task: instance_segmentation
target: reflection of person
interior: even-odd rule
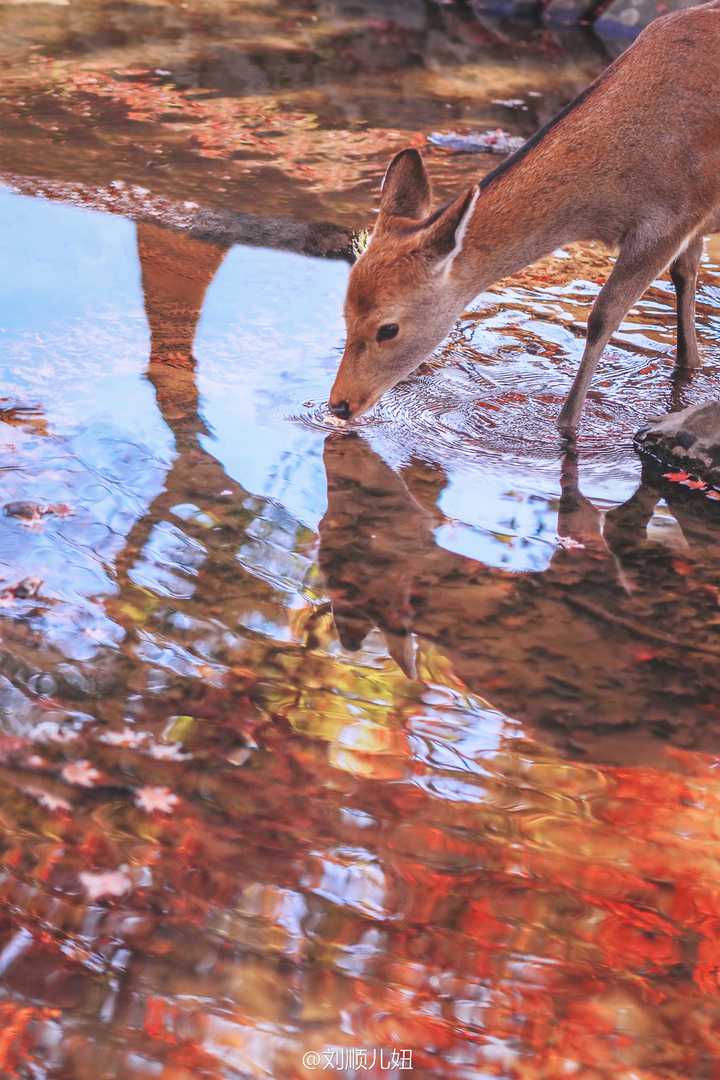
[[[320,564],[328,585],[338,632],[347,648],[359,648],[368,629],[377,626],[386,636],[389,652],[410,675],[411,638],[438,645],[463,683],[514,718],[561,730],[571,742],[584,727],[611,730],[619,725],[678,724],[684,720],[678,712],[677,681],[681,669],[689,688],[687,701],[718,693],[716,653],[699,576],[689,591],[686,571],[669,548],[648,539],[647,528],[660,495],[644,481],[630,500],[603,516],[579,490],[577,457],[568,452],[562,466],[558,530],[562,541],[548,568],[540,573],[514,574],[487,566],[439,547],[432,532],[438,513],[434,503],[445,479],[435,474],[428,483],[427,466],[416,462],[397,474],[359,436],[329,435],[324,452],[329,506],[320,526]],[[683,527],[695,544],[711,541],[707,526],[683,517]],[[717,566],[718,558],[704,552],[702,567]]]

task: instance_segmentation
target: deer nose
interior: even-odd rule
[[[343,400],[334,404],[331,403],[329,407],[333,415],[340,419],[346,420],[350,418],[350,407],[347,400]]]

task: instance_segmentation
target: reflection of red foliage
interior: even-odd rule
[[[652,931],[627,921],[619,915],[607,915],[601,922],[594,939],[602,954],[603,960],[609,967],[618,970],[636,969],[648,971],[655,970],[661,971],[678,962],[680,958],[677,942],[663,933]]]
[[[706,994],[717,994],[720,990],[720,922],[713,927],[713,939],[705,939],[699,943],[697,958],[697,964],[694,975],[695,980],[699,988]]]
[[[385,130],[322,130],[311,113],[290,111],[272,96],[250,96],[223,98],[212,95],[200,97],[196,87],[189,91],[155,79],[150,72],[128,71],[114,75],[99,71],[72,70],[68,77],[70,88],[85,97],[88,116],[92,115],[93,99],[109,100],[124,108],[127,120],[154,124],[156,129],[167,124],[174,138],[177,132],[200,157],[229,161],[236,157],[244,169],[272,165],[320,190],[339,190],[357,183],[358,169],[376,152],[388,153],[407,145],[424,145],[424,134]]]
[[[113,885],[112,868],[127,867],[133,887],[104,890],[94,900],[113,926],[142,935],[133,946],[157,970],[172,972],[181,949],[198,938],[222,977],[232,977],[240,999],[218,1009],[211,995],[190,1003],[181,996],[202,975],[182,973],[158,996],[143,996],[141,1046],[164,1066],[166,1077],[221,1076],[223,1046],[249,1053],[290,980],[297,986],[298,1001],[328,1001],[318,1043],[412,1048],[415,1069],[452,1080],[456,1057],[486,1076],[541,1080],[569,1075],[602,1080],[695,1076],[716,1053],[714,1025],[720,1023],[720,874],[716,834],[720,811],[720,770],[716,757],[673,749],[667,756],[672,768],[595,767],[570,761],[533,764],[509,750],[483,756],[482,802],[445,801],[414,783],[429,774],[400,728],[356,730],[346,723],[326,728],[338,746],[300,736],[277,723],[260,725],[252,706],[243,698],[242,721],[262,744],[251,768],[195,770],[178,761],[158,761],[147,754],[147,741],[159,736],[151,717],[142,717],[141,743],[78,736],[78,760],[95,762],[106,786],[121,781],[129,793],[123,803],[115,795],[89,816],[75,810],[104,798],[102,788],[73,785],[73,814],[52,816],[53,843],[8,846],[3,868],[38,891],[35,911],[41,919],[64,890],[77,897],[81,872]],[[222,724],[237,738],[238,711],[213,687],[202,701],[202,714],[215,716],[214,723],[195,725],[192,760],[222,761]],[[38,955],[67,972],[71,953],[63,928],[36,935]],[[140,814],[132,799],[139,783],[163,804],[177,790],[173,814]],[[298,1076],[296,1048],[272,1050],[275,1075]],[[65,764],[63,743],[48,740],[45,779],[57,784],[57,765]],[[363,753],[342,772],[335,761],[351,732]],[[327,828],[337,809],[355,806],[342,841]],[[342,886],[351,872],[354,895],[361,901],[367,879],[374,905],[350,904]],[[73,941],[72,964],[91,964],[93,950]],[[324,872],[336,886],[331,899],[315,889]],[[355,845],[373,853],[373,862],[356,862]],[[501,817],[509,792],[520,810]],[[376,815],[371,827],[360,809],[364,804]],[[242,988],[257,978],[257,999]],[[494,1058],[487,1047],[511,1047]],[[271,819],[272,832],[252,827]],[[203,798],[194,792],[201,774]],[[224,942],[213,952],[215,932]],[[279,962],[293,974],[279,976]]]
[[[499,921],[495,916],[488,898],[470,901],[465,910],[461,924],[463,932],[467,933],[474,941],[492,947],[498,947],[501,942],[507,939],[509,931],[508,925]]]
[[[31,1007],[23,1007],[9,1002],[0,1005],[0,1070],[3,1076],[12,1077],[19,1075],[18,1070],[25,1068],[35,1060],[30,1048],[34,1040],[31,1028],[36,1027],[43,1021],[59,1016],[59,1010]],[[36,1074],[35,1067],[32,1074]]]

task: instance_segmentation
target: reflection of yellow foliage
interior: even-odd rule
[[[337,741],[343,746],[350,750],[365,754],[394,754],[401,753],[406,749],[402,733],[396,729],[373,722],[363,717],[344,728],[338,734]]]
[[[150,618],[160,602],[159,596],[147,589],[136,587],[132,591],[133,601],[125,600],[117,605],[117,611],[132,622],[143,626]]]
[[[417,663],[419,679],[424,682],[434,682],[465,692],[467,688],[464,682],[456,675],[452,662],[445,654],[432,644],[423,642],[418,651]]]
[[[334,743],[329,748],[328,760],[332,766],[343,771],[370,779],[381,780],[391,780],[403,778],[407,772],[407,766],[401,759],[386,757],[371,753],[362,753]]]
[[[407,743],[402,731],[361,718],[341,729],[329,749],[329,763],[335,767],[356,775],[386,780],[400,778],[407,774]]]
[[[293,639],[312,648],[327,649],[336,636],[332,613],[328,606],[317,607],[312,604],[308,604],[298,608],[291,608],[288,613],[288,623]]]

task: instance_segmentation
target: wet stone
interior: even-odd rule
[[[716,486],[720,485],[720,402],[706,402],[669,415],[640,430],[635,437],[635,444],[641,456],[651,459],[654,463],[683,470],[697,476],[708,484]]]
[[[521,17],[535,14],[540,6],[537,0],[471,0],[471,8],[477,16],[496,15],[507,17]]]
[[[598,0],[550,0],[543,8],[542,20],[546,25],[557,27],[577,25],[584,20],[591,19],[598,5]]]
[[[601,37],[616,38],[632,38],[653,20],[661,15],[695,6],[697,0],[670,0],[666,2],[659,0],[615,0],[605,9],[595,22],[595,29]]]

